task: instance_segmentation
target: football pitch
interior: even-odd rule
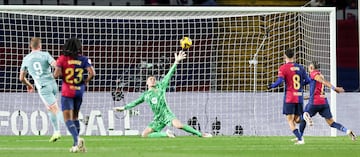
[[[70,156],[103,157],[190,157],[194,156],[213,157],[226,157],[230,156],[243,157],[312,157],[318,156],[323,157],[337,157],[339,156],[356,157],[360,156],[360,145],[359,141],[355,142],[351,141],[348,136],[330,137],[305,137],[306,145],[295,145],[289,140],[294,137],[286,136],[273,136],[269,137],[257,136],[218,136],[211,138],[200,138],[193,136],[187,136],[172,138],[142,138],[138,136],[83,136],[86,141],[87,153],[70,153],[69,149],[73,139],[69,136],[64,136],[58,141],[54,143],[48,143],[49,136],[0,136],[0,157],[66,157]]]

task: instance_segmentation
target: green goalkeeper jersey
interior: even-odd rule
[[[172,76],[176,70],[177,65],[175,63],[170,69],[169,71],[163,79],[157,83],[156,82],[156,87],[148,90],[143,93],[142,94],[139,98],[132,102],[126,105],[125,108],[127,110],[132,108],[144,102],[145,101],[151,108],[154,114],[154,120],[165,121],[170,118],[174,118],[175,116],[167,105],[166,99],[165,98],[166,90],[169,84],[170,80]]]

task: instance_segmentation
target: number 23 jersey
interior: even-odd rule
[[[61,90],[62,96],[73,98],[76,97],[82,97],[85,90],[85,81],[84,83],[86,69],[91,66],[91,62],[87,57],[79,55],[77,58],[73,58],[69,56],[61,55],[57,60],[57,66],[61,68],[62,74],[62,88]]]

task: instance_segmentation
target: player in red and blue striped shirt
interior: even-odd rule
[[[294,63],[295,57],[295,53],[293,49],[289,49],[285,51],[284,58],[286,63],[280,66],[278,73],[278,78],[276,82],[270,85],[269,85],[268,89],[274,88],[280,85],[285,80],[285,91],[283,107],[283,114],[285,114],[287,118],[287,121],[291,130],[297,138],[297,142],[294,144],[305,144],[300,133],[296,127],[296,123],[300,123],[300,118],[303,113],[303,86],[309,83],[309,79],[304,68],[300,64]]]
[[[80,41],[76,38],[70,38],[64,45],[63,49],[63,53],[57,60],[57,65],[55,69],[54,76],[57,77],[61,76],[62,80],[62,94],[61,101],[64,119],[66,125],[73,138],[74,142],[72,148],[71,146],[70,152],[76,152],[80,151],[85,152],[86,150],[83,139],[79,137],[80,124],[78,118],[78,114],[81,106],[86,84],[93,79],[92,78],[96,75],[90,60],[86,57],[81,55],[82,49],[82,45]],[[85,74],[86,70],[88,74],[87,78],[85,78]]]
[[[303,134],[307,122],[311,127],[313,125],[313,121],[312,121],[311,117],[315,116],[318,112],[322,117],[324,117],[326,121],[329,126],[337,129],[348,134],[351,138],[351,139],[355,141],[356,140],[356,136],[353,131],[350,130],[343,126],[342,124],[335,122],[333,118],[331,113],[329,104],[325,94],[324,86],[326,86],[331,89],[338,93],[344,92],[344,89],[341,87],[336,87],[326,80],[319,70],[320,66],[318,62],[313,61],[308,67],[310,74],[311,81],[310,82],[310,95],[308,104],[306,106],[305,111],[303,116],[305,121],[300,122],[300,132]]]

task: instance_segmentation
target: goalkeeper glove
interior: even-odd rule
[[[119,112],[121,112],[125,110],[125,107],[123,106],[119,107],[114,107],[113,110]]]
[[[271,87],[272,84],[269,84],[267,87],[268,90],[272,89],[272,85]]]

